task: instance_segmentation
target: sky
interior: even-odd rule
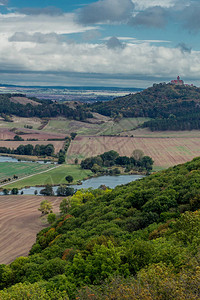
[[[101,0],[97,1],[91,0],[10,0],[0,0],[0,84],[35,85],[88,86],[138,87],[143,88],[150,86],[154,83],[167,82],[179,76],[187,83],[192,83],[200,87],[200,0]]]

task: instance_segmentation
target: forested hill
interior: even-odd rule
[[[21,299],[18,295],[28,295],[26,299],[37,299],[38,294],[44,296],[39,299],[68,299],[67,295],[72,299],[95,299],[99,300],[114,299],[199,299],[200,293],[199,257],[200,253],[200,194],[200,157],[192,161],[149,176],[140,180],[123,186],[119,186],[112,190],[94,190],[79,191],[70,198],[62,202],[61,211],[63,216],[52,224],[52,226],[41,231],[27,258],[18,258],[8,266],[0,265],[0,287],[6,289],[0,292],[0,299]]]
[[[121,114],[125,117],[149,117],[155,119],[159,119],[155,122],[150,122],[145,125],[153,130],[171,130],[200,129],[200,88],[183,85],[181,86],[169,84],[160,84],[154,84],[153,87],[148,88],[141,92],[134,94],[130,94],[126,96],[117,98],[111,101],[98,103],[93,104],[90,106],[92,110],[107,116],[112,116]]]
[[[40,100],[36,98],[30,98],[30,101],[26,103],[25,99],[25,95],[21,94],[0,94],[0,114],[6,115],[14,115],[22,117],[35,117],[44,118],[61,116],[78,120],[84,120],[89,117],[93,115],[77,103],[73,109],[66,104],[61,104],[54,102],[50,100]],[[23,101],[20,101],[20,97],[21,99]]]

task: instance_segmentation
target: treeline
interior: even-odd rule
[[[81,161],[81,168],[85,169],[89,169],[93,171],[95,173],[106,173],[113,174],[113,170],[115,174],[119,174],[116,169],[112,170],[112,169],[108,171],[107,168],[115,166],[119,166],[124,167],[126,172],[128,172],[131,170],[136,170],[136,169],[140,171],[145,170],[149,171],[152,170],[153,161],[151,157],[147,156],[144,156],[144,154],[141,150],[137,149],[133,152],[133,156],[131,157],[124,156],[120,156],[119,153],[113,150],[104,153],[100,155],[94,157],[86,158],[87,159]]]
[[[121,114],[125,117],[147,117],[156,119],[156,121],[153,120],[153,126],[151,122],[147,122],[145,126],[151,126],[150,128],[154,130],[162,130],[161,128],[167,128],[163,130],[177,130],[199,129],[200,127],[198,120],[200,116],[200,88],[188,86],[177,86],[169,84],[154,84],[153,87],[148,88],[141,92],[117,98],[111,101],[95,103],[87,106],[92,110],[107,116],[115,117]],[[171,115],[175,115],[176,120],[169,119]],[[157,118],[159,118],[159,125]]]
[[[192,130],[196,129],[196,130],[200,129],[200,112],[191,112],[193,113],[188,112],[188,114],[181,117],[177,117],[174,115],[170,115],[169,118],[159,118],[142,123],[142,127],[148,127],[153,131],[157,131],[174,130],[178,131],[179,130]]]
[[[51,156],[54,154],[55,150],[54,146],[53,144],[41,145],[38,144],[34,146],[30,144],[26,144],[28,145],[20,145],[15,149],[8,148],[4,147],[0,147],[0,153],[12,154],[25,155],[44,156]]]
[[[12,94],[0,94],[0,114],[9,115],[14,115],[22,117],[34,117],[45,118],[56,117],[61,116],[73,119],[82,121],[86,119],[86,118],[93,117],[92,114],[85,109],[81,106],[77,104],[75,108],[71,108],[66,104],[62,104],[56,103],[52,101],[46,101],[39,100],[34,98],[33,100],[38,102],[38,105],[34,105],[34,106],[29,103],[25,105],[19,103],[15,103],[11,101]]]
[[[9,265],[0,265],[0,288],[5,290],[0,292],[1,300],[10,299],[26,299],[40,297],[40,299],[95,299],[102,300],[111,299],[199,299],[200,288],[199,264],[200,246],[200,184],[200,157],[192,161],[149,176],[126,185],[117,187],[113,190],[86,190],[78,191],[71,197],[64,200],[60,208],[62,216],[49,227],[38,233],[36,242],[33,246],[28,257],[19,257]]]

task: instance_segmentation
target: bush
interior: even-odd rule
[[[56,218],[56,214],[52,213],[50,213],[49,215],[48,213],[47,219],[49,224],[53,224],[51,223],[55,222]]]

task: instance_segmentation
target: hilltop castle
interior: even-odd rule
[[[180,76],[178,76],[176,80],[171,80],[171,82],[170,83],[174,85],[184,85],[184,81],[182,80],[180,80]]]

